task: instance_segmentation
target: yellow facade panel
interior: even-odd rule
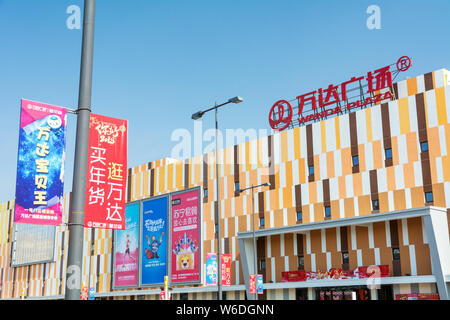
[[[406,97],[398,100],[399,116],[400,124],[399,122],[400,128],[400,134],[405,134],[410,132],[410,117],[409,112],[408,97]]]

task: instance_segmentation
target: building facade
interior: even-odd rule
[[[449,218],[450,214],[450,76],[447,70],[442,69],[393,84],[394,100],[381,102],[354,112],[346,113],[219,150],[219,189],[221,253],[231,254],[231,286],[222,287],[225,299],[251,299],[255,297],[249,293],[249,274],[263,274],[264,292],[258,299],[392,299],[422,295],[448,299],[450,276]],[[217,252],[218,242],[215,230],[217,221],[215,156],[214,152],[179,161],[165,158],[128,169],[127,201],[132,202],[195,187],[201,187],[201,213],[202,263],[206,262],[206,253]],[[0,299],[10,299],[19,297],[57,299],[64,298],[68,236],[67,224],[56,227],[53,258],[47,262],[12,266],[16,227],[13,222],[13,200],[0,205]],[[161,287],[117,289],[113,287],[113,251],[114,239],[112,230],[85,228],[84,240],[83,283],[95,288],[95,297],[101,299],[159,299]],[[172,287],[172,299],[217,299],[217,287],[201,285]],[[331,270],[354,271],[369,265],[384,271],[383,276],[378,278],[323,276]],[[63,221],[68,222],[70,194],[65,194]],[[265,183],[271,184],[242,192],[236,191]],[[299,279],[306,274],[315,278]]]

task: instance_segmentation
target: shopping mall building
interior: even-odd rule
[[[291,124],[284,129],[271,135],[219,150],[218,155],[219,162],[220,246],[222,254],[231,254],[231,285],[221,287],[223,299],[251,299],[249,275],[255,273],[255,255],[257,273],[263,275],[263,292],[257,299],[311,300],[328,299],[362,299],[376,300],[449,298],[450,268],[449,228],[450,202],[450,75],[446,69],[436,71],[394,83],[383,91],[393,93],[377,101],[348,110],[344,106],[337,112],[331,111],[320,117],[303,119],[303,123]],[[201,206],[201,280],[199,284],[171,285],[171,299],[217,299],[218,287],[205,285],[205,265],[207,254],[217,252],[216,181],[215,151],[179,161],[167,158],[153,161],[128,169],[127,201],[131,203],[199,186]],[[64,299],[68,239],[68,229],[66,224],[54,228],[41,236],[52,253],[50,258],[37,256],[38,251],[13,222],[13,200],[0,205],[0,298]],[[161,285],[117,288],[114,283],[114,230],[85,228],[82,281],[95,289],[95,299],[160,299]],[[66,194],[64,201],[64,222],[68,221],[70,194]],[[241,192],[237,191],[266,183],[271,184]]]

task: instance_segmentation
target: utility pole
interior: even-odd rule
[[[78,105],[74,169],[71,202],[71,209],[69,213],[69,221],[68,225],[69,233],[69,241],[65,293],[65,300],[79,300],[81,292],[81,281],[83,257],[84,217],[85,206],[87,174],[88,145],[89,141],[89,130],[91,107],[92,77],[93,61],[94,33],[95,9],[95,0],[84,0],[83,30],[81,60]]]

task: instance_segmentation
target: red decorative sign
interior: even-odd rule
[[[396,64],[398,70],[400,71],[404,71],[408,70],[411,65],[411,59],[407,56],[401,56],[403,57],[399,58]]]
[[[358,274],[359,278],[367,278],[384,277],[388,277],[390,276],[389,265],[373,265],[369,266],[362,266],[358,267]]]
[[[269,114],[269,122],[272,128],[275,128],[275,126],[281,123],[285,124],[278,130],[283,130],[288,127],[292,119],[293,115],[293,110],[291,105],[288,101],[284,100],[278,100],[272,107]],[[278,117],[275,121],[274,119],[274,112],[276,108],[277,110]]]
[[[256,294],[256,275],[254,274],[250,274],[249,277],[249,293],[252,294]]]
[[[331,279],[353,279],[357,278],[362,279],[368,278],[383,277],[390,277],[389,265],[372,265],[370,266],[361,266],[353,270],[343,270],[340,268],[332,268],[327,271],[322,271],[320,270],[315,272],[311,271],[303,271],[305,270],[282,272],[282,282],[291,282],[312,280]]]
[[[294,271],[282,272],[282,278],[281,282],[289,282],[306,281],[307,275],[306,276],[306,271],[302,270],[298,270],[300,271]]]
[[[221,254],[221,262],[222,260],[221,269],[221,280],[222,286],[231,286],[231,254]]]
[[[90,125],[86,195],[85,220],[85,227],[96,228],[121,229],[125,229],[125,200],[127,172],[127,121],[94,114],[91,114]]]
[[[357,77],[354,76],[348,80],[336,85],[330,83],[327,88],[322,88],[300,95],[296,97],[298,105],[298,120],[299,124],[305,123],[341,113],[346,109],[349,110],[378,103],[389,99],[393,99],[393,95],[390,89],[392,86],[392,75],[390,65],[370,72],[365,75]],[[280,131],[286,129],[291,123],[293,115],[293,109],[290,103],[286,100],[278,100],[272,107],[269,114],[269,123],[272,128]],[[411,65],[411,58],[404,56],[398,60],[396,64],[398,72],[407,70]],[[359,85],[361,91],[358,95],[359,99],[355,101],[349,101],[348,93],[352,84]],[[312,110],[304,110],[305,105],[310,105]],[[363,80],[367,85],[367,89],[363,91]],[[389,90],[383,93],[380,91],[387,88]],[[363,97],[365,93],[368,97]]]
[[[420,294],[396,294],[395,299],[396,300],[440,300],[439,298],[439,294],[424,294],[418,293]]]

